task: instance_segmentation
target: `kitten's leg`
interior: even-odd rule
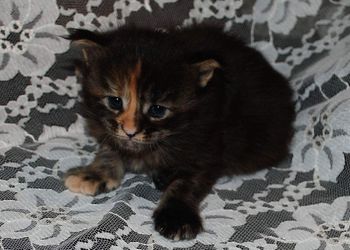
[[[161,199],[160,204],[153,214],[155,229],[162,235],[168,238],[179,240],[195,238],[198,233],[203,230],[201,219],[199,213],[199,205],[202,200],[210,191],[217,178],[211,174],[204,173],[206,174],[198,174],[194,176],[176,179],[170,183]]]
[[[82,193],[88,195],[95,195],[100,193],[109,191],[118,187],[124,175],[124,170],[122,162],[117,153],[106,149],[104,149],[98,152],[93,162],[89,165],[85,167],[80,167],[69,170],[65,175],[65,185],[70,191],[78,193]]]
[[[158,171],[153,171],[150,175],[155,185],[155,187],[159,190],[164,191],[167,187],[178,175],[178,173],[176,173],[172,170],[156,170]]]

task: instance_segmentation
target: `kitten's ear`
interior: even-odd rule
[[[196,68],[199,73],[199,85],[202,87],[206,87],[211,78],[213,77],[214,71],[216,68],[220,68],[221,67],[219,63],[215,60],[213,59],[210,59],[203,61],[193,64],[192,66]]]
[[[95,33],[87,30],[73,29],[75,30],[71,30],[70,35],[66,38],[72,41],[72,45],[76,46],[82,49],[84,63],[88,66],[94,54],[98,53],[98,51],[102,50],[103,46],[103,38],[101,34]]]
[[[95,57],[103,50],[103,46],[104,42],[102,34],[97,33],[86,30],[76,29],[69,29],[69,35],[64,38],[71,40],[74,47],[78,47],[82,52],[83,57],[78,59],[74,60],[75,69],[75,73],[78,78],[82,78],[89,71],[88,69],[94,57]]]

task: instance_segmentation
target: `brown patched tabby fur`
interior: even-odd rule
[[[218,178],[222,176],[254,171],[277,164],[288,154],[288,146],[293,132],[292,123],[295,115],[291,99],[292,93],[287,81],[269,65],[261,55],[232,36],[224,33],[220,29],[198,26],[164,32],[160,32],[134,27],[124,27],[112,32],[99,34],[81,30],[71,35],[71,39],[83,49],[84,60],[77,61],[77,72],[83,85],[83,96],[89,131],[97,139],[101,146],[95,160],[88,166],[70,170],[65,177],[65,185],[72,191],[92,195],[118,188],[125,171],[145,172],[150,175],[158,188],[164,191],[160,203],[153,216],[156,230],[166,237],[174,239],[192,239],[203,229],[198,209],[200,203],[209,192]]]

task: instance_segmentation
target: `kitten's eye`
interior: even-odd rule
[[[108,104],[111,109],[120,110],[122,109],[123,105],[122,99],[120,97],[108,96],[107,99],[108,100]]]
[[[148,115],[153,118],[159,119],[164,117],[166,113],[167,109],[168,108],[158,105],[153,105],[149,108],[148,113]]]

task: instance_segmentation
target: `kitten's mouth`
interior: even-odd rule
[[[116,137],[116,141],[120,147],[121,147],[127,150],[137,152],[144,151],[142,150],[153,148],[152,146],[156,145],[154,141],[149,141],[134,139],[130,139],[125,137],[119,136],[114,136]]]

